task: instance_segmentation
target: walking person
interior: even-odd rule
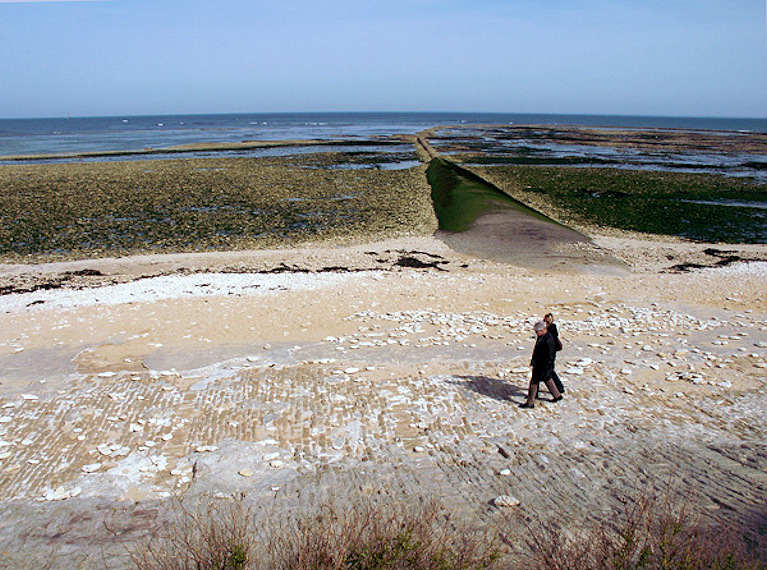
[[[555,385],[561,394],[565,394],[565,389],[555,369],[556,353],[562,350],[562,344],[559,338],[559,333],[556,325],[553,321],[553,315],[549,312],[544,317],[544,321],[547,327],[547,329],[554,339],[555,343],[555,350],[552,379]]]
[[[528,391],[527,399],[524,403],[520,404],[520,408],[534,408],[534,404],[538,391],[539,383],[544,382],[552,395],[552,401],[557,402],[561,400],[562,396],[554,383],[552,379],[554,362],[556,350],[555,342],[553,337],[548,331],[544,321],[537,321],[533,327],[537,337],[531,362],[532,368],[532,374]]]

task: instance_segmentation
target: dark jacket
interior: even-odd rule
[[[533,368],[532,377],[532,382],[543,382],[552,379],[556,354],[555,339],[548,331],[547,333],[537,338],[531,362]]]

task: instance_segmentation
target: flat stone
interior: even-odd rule
[[[512,496],[508,495],[501,495],[493,499],[493,504],[498,507],[508,508],[515,507],[520,505],[520,501],[516,498]]]
[[[100,463],[96,463],[92,464],[85,465],[80,469],[85,473],[93,473],[97,471],[101,468],[102,464]]]

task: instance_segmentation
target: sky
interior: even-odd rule
[[[18,1],[0,0],[0,118],[208,113],[332,111],[440,111],[738,117],[767,118],[767,49],[765,0],[52,0]]]

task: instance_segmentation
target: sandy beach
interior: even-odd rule
[[[2,510],[0,564],[12,567],[20,560],[55,560],[54,567],[121,567],[127,563],[126,547],[148,534],[172,496],[239,493],[284,510],[350,489],[365,493],[385,483],[406,494],[427,493],[467,516],[488,523],[501,522],[506,513],[492,501],[503,494],[517,498],[520,512],[538,519],[553,517],[575,524],[611,517],[626,496],[674,487],[695,497],[695,507],[715,520],[763,521],[767,490],[764,409],[767,378],[767,263],[755,262],[684,272],[669,271],[682,260],[718,260],[698,244],[631,236],[594,236],[593,246],[626,263],[620,271],[599,266],[546,270],[460,255],[433,236],[412,237],[345,246],[320,244],[294,249],[105,259],[0,268],[3,284],[63,282],[63,286],[0,296]],[[566,346],[556,363],[567,390],[563,402],[550,403],[545,392],[534,410],[519,410],[528,384],[532,321],[552,310]],[[746,258],[766,255],[764,246],[727,246]]]
[[[380,154],[322,153],[300,157],[5,166],[0,173],[12,192],[2,206],[8,217],[24,221],[8,227],[0,276],[0,567],[129,568],[131,551],[164,527],[180,498],[224,503],[234,497],[278,517],[327,504],[375,497],[384,490],[404,502],[434,499],[474,527],[508,534],[510,519],[554,525],[567,537],[591,524],[611,524],[642,497],[664,497],[689,507],[703,522],[743,524],[749,533],[765,528],[767,496],[767,400],[767,245],[706,243],[603,227],[575,217],[501,169],[476,168],[492,187],[467,169],[445,166],[436,174],[424,164],[386,172]],[[556,366],[567,390],[558,404],[544,391],[533,410],[518,408],[526,396],[534,338],[532,323],[552,311],[564,344]],[[448,181],[437,198],[450,216],[458,199],[480,212],[464,232],[440,230],[427,175]],[[439,156],[426,133],[410,139],[415,151],[386,159],[391,162]],[[57,207],[34,209],[43,198]]]

